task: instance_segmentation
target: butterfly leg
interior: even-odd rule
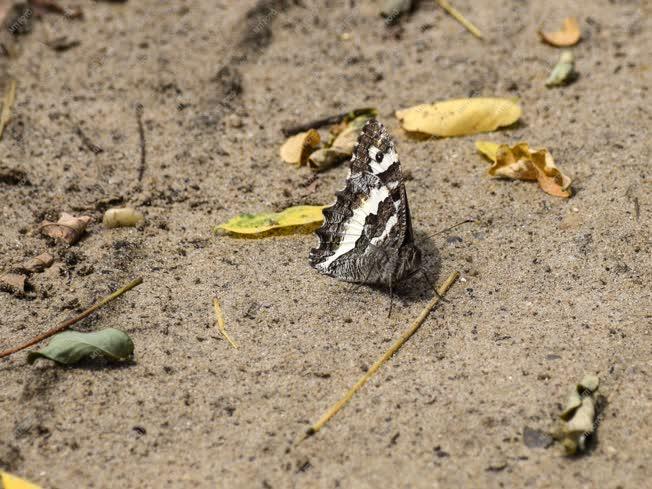
[[[416,271],[420,271],[422,275],[430,287],[441,301],[446,301],[446,299],[438,293],[437,289],[435,288],[429,279],[428,275],[423,267],[421,267]]]

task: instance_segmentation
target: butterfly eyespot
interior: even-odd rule
[[[383,161],[384,155],[383,153],[379,151],[379,152],[376,153],[375,158],[376,162],[380,163]]]

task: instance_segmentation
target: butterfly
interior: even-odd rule
[[[388,286],[391,293],[393,285],[421,269],[421,252],[415,244],[408,202],[395,143],[385,127],[375,119],[370,119],[361,131],[350,161],[350,172],[343,190],[336,192],[336,203],[323,210],[324,223],[316,233],[319,239],[319,246],[311,250],[309,258],[312,267],[322,273],[345,281],[364,284],[378,284]]]

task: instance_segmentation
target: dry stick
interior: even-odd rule
[[[11,112],[13,104],[15,99],[16,85],[16,81],[12,79],[9,82],[8,86],[6,87],[3,99],[2,110],[0,113],[0,139],[1,139],[5,128],[9,121],[11,117]]]
[[[138,103],[136,107],[136,111],[139,134],[140,142],[140,163],[138,177],[138,181],[142,182],[146,168],[146,151],[145,134],[143,122],[143,116],[144,108],[142,104]]]
[[[478,38],[482,40],[484,39],[483,35],[479,29],[472,23],[468,20],[456,9],[446,0],[437,0],[439,4],[445,11],[459,22],[471,33]]]
[[[213,302],[217,324],[219,330],[222,334],[233,347],[237,349],[238,345],[233,341],[226,331],[225,324],[220,304],[218,298],[214,296]]]
[[[311,129],[317,129],[326,125],[337,124],[347,117],[354,118],[369,113],[375,109],[372,108],[361,108],[335,115],[322,118],[305,123],[293,126],[285,127],[281,129],[284,135],[288,137],[301,132],[307,131]]]
[[[0,352],[0,358],[3,358],[34,345],[47,338],[67,329],[76,323],[87,317],[97,310],[143,282],[143,278],[137,278],[125,286],[117,290],[90,307],[77,316],[68,320],[40,335],[34,338],[26,343],[14,348]]]
[[[429,302],[409,328],[368,370],[357,382],[354,386],[349,389],[345,395],[323,414],[321,418],[307,430],[303,439],[313,435],[319,431],[343,406],[350,401],[355,393],[366,384],[366,383],[380,368],[385,363],[395,354],[420,327],[433,309],[440,301],[449,289],[459,277],[459,272],[453,272],[446,280],[437,291],[437,295]]]

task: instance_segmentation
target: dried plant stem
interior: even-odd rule
[[[125,286],[117,290],[93,305],[75,317],[65,321],[59,325],[34,338],[26,343],[14,348],[0,352],[0,358],[3,358],[34,345],[35,344],[56,334],[69,328],[76,323],[87,317],[97,310],[143,282],[143,278],[137,278]]]
[[[351,119],[369,113],[375,109],[371,108],[359,108],[351,111],[318,119],[305,123],[292,126],[287,126],[282,128],[282,133],[287,137],[313,129],[317,129],[327,125],[336,124],[348,117]]]
[[[383,364],[387,362],[407,341],[420,327],[430,313],[443,297],[449,289],[459,277],[459,272],[453,272],[439,288],[436,295],[433,298],[425,307],[406,332],[379,358],[345,395],[324,413],[320,419],[307,430],[304,439],[316,433],[351,400],[355,393],[363,387],[380,368]]]
[[[456,9],[446,0],[437,0],[439,4],[445,11],[459,22],[470,32],[479,39],[483,40],[484,39],[483,35],[479,29],[472,23],[468,20]]]
[[[219,301],[216,296],[213,299],[213,304],[218,328],[221,333],[234,348],[238,349],[238,345],[233,341],[226,331],[225,326],[223,315]]]
[[[9,81],[8,85],[5,90],[3,98],[2,109],[0,113],[0,139],[1,139],[5,128],[9,121],[11,117],[11,113],[13,104],[15,99],[16,87],[16,81],[12,79]]]

